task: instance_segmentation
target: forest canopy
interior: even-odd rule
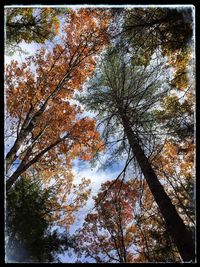
[[[71,6],[27,7],[5,7],[5,136],[5,248],[5,262],[119,263],[196,262],[196,215],[195,198],[196,194],[195,173],[195,101],[194,6],[186,5],[179,6],[168,6],[122,7],[76,7]]]

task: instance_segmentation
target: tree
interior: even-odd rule
[[[46,40],[51,40],[57,35],[59,30],[60,24],[59,20],[57,16],[64,12],[57,8],[28,8],[24,7],[22,8],[10,7],[5,9],[6,27],[6,50],[12,52],[11,55],[16,49],[19,49],[19,45],[23,40],[27,43],[31,43],[32,41],[43,44]]]
[[[42,186],[41,180],[37,179],[32,179],[29,175],[24,176],[16,184],[15,188],[11,190],[7,195],[6,208],[6,260],[9,262],[58,262],[57,254],[61,253],[74,245],[74,241],[69,235],[67,231],[65,231],[61,234],[58,230],[53,230],[52,227],[54,224],[52,220],[52,216],[54,213],[56,199],[57,187],[46,188]]]
[[[152,55],[160,52],[168,58],[168,62],[175,70],[171,84],[176,88],[183,90],[188,86],[188,70],[192,60],[192,55],[193,19],[192,8],[188,7],[181,8],[172,8],[152,7],[150,8],[137,8],[119,11],[115,12],[116,19],[115,20],[120,22],[119,26],[114,25],[112,34],[113,38],[117,40],[120,47],[126,47],[133,55],[132,59],[134,64],[143,65],[148,65]],[[121,17],[123,17],[123,22],[121,22]]]
[[[7,192],[13,186],[18,177],[34,164],[34,168],[54,169],[64,161],[63,156],[66,158],[65,163],[70,166],[71,159],[78,156],[82,159],[87,160],[102,147],[99,135],[95,130],[95,120],[88,118],[81,118],[81,111],[80,107],[71,103],[71,99],[75,90],[81,90],[83,85],[87,78],[92,76],[98,54],[108,42],[108,37],[106,31],[109,20],[107,13],[103,13],[96,9],[91,12],[87,9],[80,9],[77,11],[71,11],[66,20],[65,29],[65,34],[62,38],[62,43],[55,46],[52,52],[48,52],[43,48],[34,56],[29,57],[21,65],[17,62],[13,61],[6,68],[6,102],[7,106],[6,117],[8,140],[8,144],[13,143],[6,156],[7,179],[6,184]],[[15,164],[15,171],[11,170]]]
[[[138,202],[138,209],[135,216],[135,226],[137,230],[135,236],[137,243],[138,253],[137,262],[181,262],[181,259],[175,244],[168,230],[167,230],[165,222],[153,197],[147,183],[143,179],[142,186],[138,183],[137,190],[142,192],[139,197]]]
[[[179,145],[171,140],[166,140],[165,144],[160,155],[153,160],[154,167],[156,168],[156,172],[159,176],[164,182],[166,191],[171,198],[173,203],[176,207],[180,215],[184,221],[188,228],[190,228],[193,232],[195,225],[195,217],[194,189],[194,175],[193,171],[194,159],[194,144],[187,142],[183,145],[184,144]],[[173,167],[176,166],[176,168]]]
[[[176,95],[165,97],[161,103],[162,109],[155,112],[155,118],[161,127],[162,127],[167,131],[171,133],[166,139],[161,152],[156,158],[152,160],[158,175],[164,179],[167,192],[169,193],[174,204],[177,208],[186,225],[194,231],[195,223],[194,196],[195,192],[194,177],[194,151],[195,147],[194,140],[194,100],[192,90],[188,90],[185,95],[178,98]]]
[[[166,229],[165,223],[154,201],[151,193],[145,180],[138,178],[133,178],[125,182],[121,180],[108,181],[101,185],[101,190],[95,198],[94,211],[86,216],[85,220],[82,227],[76,231],[75,236],[77,243],[78,258],[77,262],[84,262],[94,260],[98,263],[101,262],[127,262],[131,263],[146,262],[180,262],[180,258],[174,243]]]
[[[155,117],[161,128],[165,129],[166,131],[170,133],[174,141],[184,142],[190,139],[193,143],[194,131],[194,103],[193,88],[189,88],[184,94],[183,96],[179,96],[175,94],[168,96],[164,97],[161,102],[161,108],[162,109],[155,111]]]
[[[118,129],[122,127],[124,134],[123,142],[128,145],[140,168],[165,221],[167,229],[173,238],[181,256],[184,262],[194,260],[194,243],[191,232],[187,229],[183,221],[177,212],[169,197],[166,193],[153,168],[149,159],[150,155],[147,140],[151,145],[152,139],[147,136],[153,136],[152,132],[157,133],[156,126],[153,122],[152,111],[154,107],[158,106],[161,98],[165,95],[168,90],[164,82],[165,73],[163,71],[162,65],[158,65],[153,63],[146,67],[134,66],[129,62],[126,61],[125,55],[120,55],[119,51],[115,51],[108,52],[107,57],[104,61],[103,66],[97,77],[93,79],[88,89],[87,95],[82,97],[82,102],[92,110],[96,110],[105,124],[109,125],[109,129],[114,129],[118,134]],[[160,84],[162,78],[162,86]]]
[[[135,233],[135,229],[132,224],[134,217],[133,209],[135,205],[137,197],[137,191],[130,186],[130,183],[118,180],[114,182],[108,181],[101,185],[101,189],[97,196],[94,198],[95,202],[95,212],[91,213],[86,216],[85,221],[81,229],[76,232],[75,236],[78,246],[79,255],[80,261],[83,256],[94,259],[96,263],[103,262],[132,262],[134,256],[132,253],[135,246],[133,236]]]

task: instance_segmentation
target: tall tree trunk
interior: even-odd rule
[[[167,229],[168,229],[177,247],[181,257],[184,262],[191,261],[195,261],[195,252],[194,241],[192,237],[192,233],[186,227],[183,221],[180,217],[170,199],[166,193],[163,187],[159,181],[150,163],[144,153],[130,125],[128,118],[122,110],[120,110],[120,116],[122,120],[123,126],[133,153],[140,167],[155,200],[165,221]]]

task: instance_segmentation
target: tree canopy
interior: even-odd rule
[[[51,226],[53,225],[52,215],[55,208],[54,204],[56,196],[56,192],[55,188],[43,189],[40,181],[33,179],[26,175],[18,182],[14,189],[12,189],[7,196],[6,233],[6,260],[9,262],[55,262],[59,261],[55,253],[60,253],[67,249],[68,247],[73,246],[73,241],[67,232],[61,234],[56,230],[52,230]]]
[[[188,5],[180,7],[173,6],[153,6],[139,7],[133,6],[120,8],[84,7],[17,7],[11,6],[5,8],[5,50],[7,63],[5,67],[5,130],[6,258],[7,262],[57,262],[64,261],[87,263],[195,262],[195,193],[195,136],[195,115],[194,7]]]
[[[9,127],[11,129],[10,138],[15,138],[14,143],[7,154],[6,159],[7,172],[16,160],[20,160],[19,166],[11,176],[8,176],[7,185],[8,190],[14,183],[21,173],[34,164],[40,161],[40,170],[43,164],[48,169],[55,168],[60,160],[58,156],[64,154],[66,158],[66,163],[70,165],[70,159],[75,156],[79,156],[83,159],[90,159],[90,155],[96,152],[101,145],[98,132],[95,131],[95,120],[86,117],[81,119],[81,110],[79,106],[73,105],[70,101],[75,90],[81,90],[84,82],[93,73],[95,65],[95,56],[102,48],[107,39],[103,26],[101,27],[100,23],[103,18],[100,18],[99,24],[97,25],[98,14],[88,14],[84,9],[70,14],[71,18],[66,22],[65,29],[66,34],[63,38],[63,45],[59,44],[54,47],[52,52],[48,52],[43,48],[34,56],[28,57],[24,63],[20,65],[17,61],[13,61],[6,68],[7,115]],[[80,21],[88,18],[84,30],[80,31],[81,29]],[[92,27],[94,28],[92,33],[88,31]],[[35,69],[31,66],[34,62]]]

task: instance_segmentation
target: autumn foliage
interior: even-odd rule
[[[59,155],[65,155],[66,162],[69,166],[71,158],[78,156],[82,159],[89,160],[92,154],[97,152],[102,146],[99,135],[95,130],[95,120],[88,118],[81,118],[81,111],[80,107],[70,101],[76,90],[81,90],[84,82],[92,75],[95,67],[97,53],[99,53],[108,42],[108,37],[105,31],[108,22],[101,17],[98,21],[98,12],[94,10],[94,14],[85,10],[78,10],[80,11],[71,12],[63,29],[65,33],[62,37],[62,43],[55,46],[51,53],[42,48],[36,55],[28,57],[24,63],[20,64],[16,61],[12,61],[6,68],[6,81],[7,115],[11,121],[10,130],[16,138],[15,143],[7,155],[7,170],[11,167],[12,163],[17,159],[21,161],[20,165],[15,172],[15,178],[10,178],[11,186],[19,175],[33,164],[38,163],[40,167],[44,165],[47,168],[55,168],[59,159]],[[84,20],[84,27],[79,23]]]
[[[37,43],[43,43],[47,40],[50,40],[57,35],[60,27],[59,19],[57,17],[61,11],[58,9],[48,7],[40,9],[41,8],[34,8],[36,9],[26,7],[22,8],[14,8],[10,8],[6,9],[6,39],[7,45],[15,44],[19,44],[21,41],[25,41],[26,43],[30,43],[33,41]]]
[[[80,248],[80,261],[83,254],[87,258],[94,259],[96,263],[103,262],[132,262],[134,258],[132,251],[134,244],[133,236],[135,232],[135,226],[133,225],[134,217],[133,210],[136,204],[137,194],[138,196],[137,190],[132,188],[130,184],[132,184],[117,180],[119,181],[103,183],[101,187],[101,190],[94,199],[95,201],[96,211],[87,215],[82,228],[77,234]],[[100,257],[102,253],[103,257]]]

